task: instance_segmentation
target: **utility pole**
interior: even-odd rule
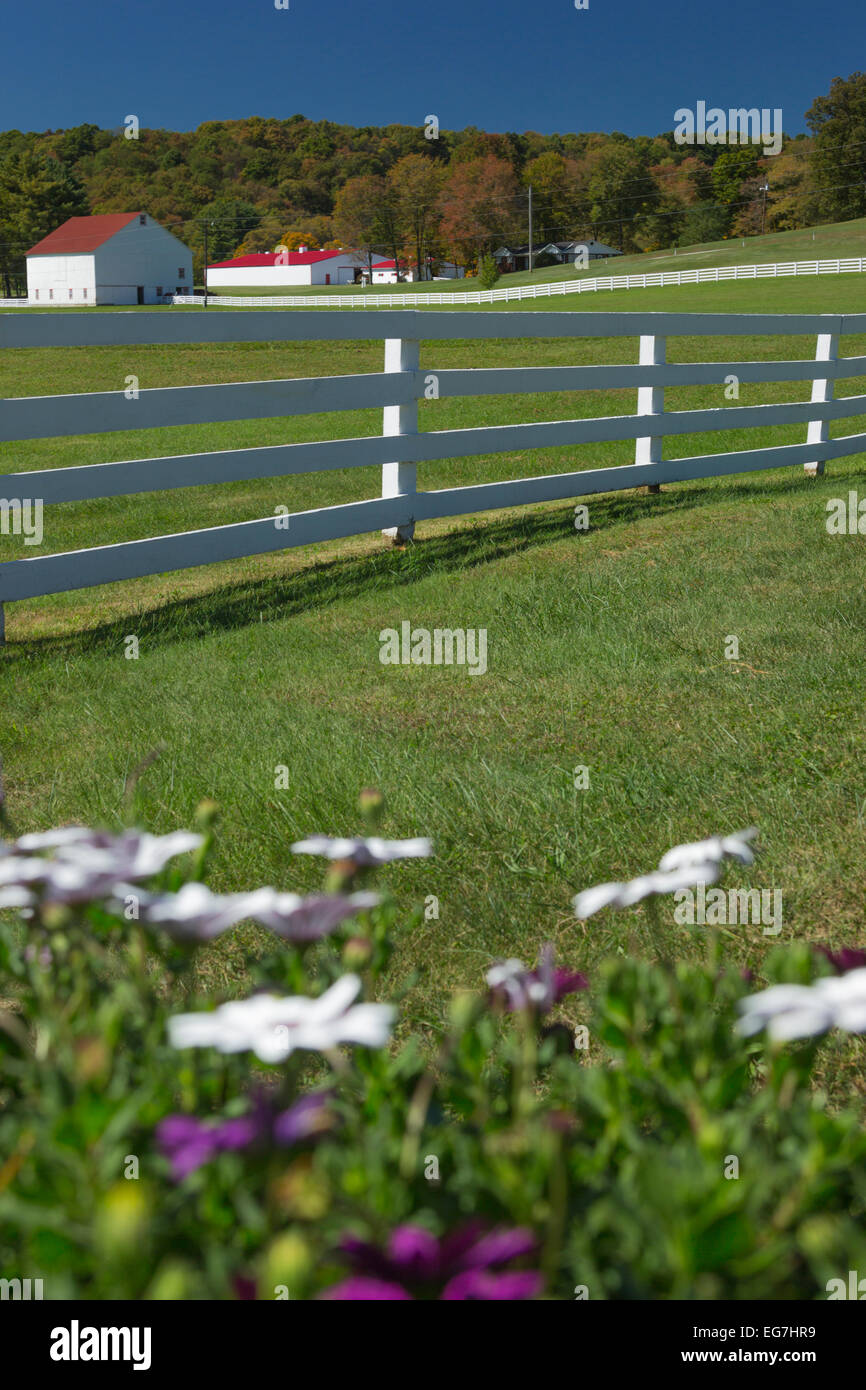
[[[204,221],[204,264],[203,268],[204,290],[204,306],[206,309],[208,305],[207,282],[208,248],[208,222]]]
[[[528,270],[530,274],[532,273],[533,247],[533,230],[532,207],[532,185],[528,185]]]
[[[761,235],[764,235],[767,195],[769,189],[769,184],[766,182],[760,186],[763,194],[762,209],[761,231]]]

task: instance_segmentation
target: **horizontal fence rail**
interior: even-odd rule
[[[486,290],[403,292],[375,294],[365,289],[350,295],[331,292],[318,295],[228,295],[209,291],[210,302],[228,307],[306,307],[363,308],[438,305],[476,305],[609,290],[680,286],[725,281],[866,272],[866,258],[853,257],[810,261],[705,267],[682,271],[646,272],[627,275],[544,281],[534,285],[508,286]],[[172,296],[175,305],[203,305],[203,295]]]
[[[866,433],[830,439],[831,421],[866,415],[866,394],[833,399],[835,381],[866,376],[866,356],[839,357],[840,338],[866,331],[866,315],[774,315],[602,313],[434,314],[400,311],[327,315],[248,312],[229,315],[144,313],[0,315],[0,348],[325,340],[384,340],[384,372],[144,390],[131,400],[121,391],[0,399],[0,441],[9,443],[40,438],[372,408],[383,410],[382,434],[0,474],[0,523],[27,499],[42,506],[220,483],[373,466],[382,467],[382,495],[371,499],[147,539],[16,559],[0,564],[0,618],[3,603],[382,530],[396,539],[409,539],[417,522],[637,487],[788,466],[820,474],[826,461],[866,450]],[[636,414],[418,432],[417,406],[434,380],[438,398],[632,388],[638,393]],[[639,362],[625,365],[443,369],[420,366],[420,343],[454,340],[637,337]],[[620,441],[634,442],[634,463],[419,492],[416,474],[419,463],[524,450]],[[814,336],[815,357],[788,361],[666,362],[667,337]],[[668,386],[723,384],[733,375],[741,382],[812,381],[812,400],[666,412],[663,392]],[[662,450],[667,437],[795,424],[806,426],[805,442],[665,459]]]

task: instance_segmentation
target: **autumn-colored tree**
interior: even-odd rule
[[[440,199],[442,238],[452,250],[454,260],[461,264],[474,260],[480,251],[491,250],[498,244],[520,235],[525,219],[525,200],[511,165],[503,160],[490,156],[452,166]]]
[[[765,178],[769,185],[765,230],[772,231],[795,229],[810,225],[820,220],[820,191],[811,188],[811,175],[810,160],[813,143],[808,137],[799,137],[782,150],[780,155],[767,160],[765,166]]]
[[[509,163],[515,171],[521,162],[521,137],[514,134],[500,134],[481,131],[472,126],[451,136],[452,152],[451,164],[463,164],[486,159],[491,157]]]
[[[305,246],[309,249],[336,249],[343,244],[335,234],[334,221],[333,217],[314,216],[299,218],[291,222],[279,235],[277,243],[284,246],[290,251],[296,251],[301,246]]]

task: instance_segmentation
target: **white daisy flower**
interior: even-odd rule
[[[321,855],[332,860],[352,859],[361,867],[372,867],[407,858],[428,857],[432,854],[432,843],[430,839],[422,838],[403,840],[387,840],[377,837],[338,838],[320,835],[295,843],[290,847],[294,853]]]
[[[573,900],[575,915],[583,921],[609,905],[619,908],[629,907],[652,895],[668,894],[702,883],[713,884],[719,877],[719,862],[709,860],[705,862],[697,862],[666,872],[659,870],[624,883],[619,882],[596,885],[576,895]]]
[[[757,828],[751,827],[725,837],[714,836],[702,841],[676,846],[667,852],[660,861],[659,868],[664,871],[677,869],[697,862],[702,863],[709,861],[721,863],[725,858],[732,858],[747,866],[754,864],[755,856],[749,842],[757,836]]]
[[[351,974],[342,977],[317,1000],[301,996],[282,997],[266,994],[256,995],[247,1000],[225,1004],[211,1012],[200,1012],[175,1016],[168,1021],[170,1043],[175,1047],[212,1046],[223,1052],[253,1051],[264,1063],[275,1063],[285,1060],[296,1050],[328,1051],[344,1043],[380,1048],[388,1041],[396,1014],[394,1007],[386,1004],[351,1004],[361,989],[361,978]]]

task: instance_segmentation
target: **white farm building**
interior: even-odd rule
[[[168,302],[173,294],[192,293],[192,252],[147,213],[133,212],[71,218],[29,250],[27,257],[28,304],[35,305],[102,304],[109,305],[154,304]]]
[[[253,253],[213,264],[207,266],[207,289],[216,291],[234,288],[274,288],[303,285],[340,285],[353,284],[359,279],[364,258],[359,252],[343,250],[312,250],[302,247],[294,252],[283,250],[265,253]]]

